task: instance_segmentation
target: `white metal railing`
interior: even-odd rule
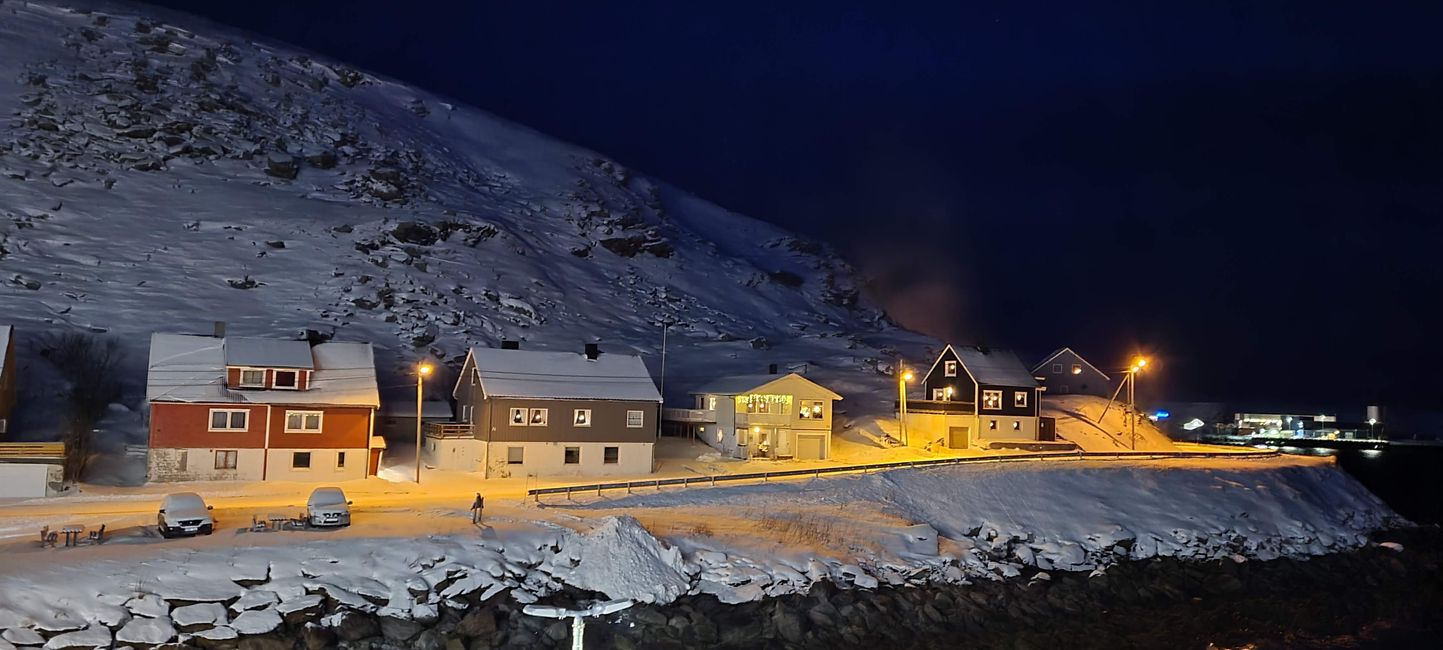
[[[716,411],[708,409],[662,408],[662,419],[667,421],[697,423],[712,423],[716,422]]]

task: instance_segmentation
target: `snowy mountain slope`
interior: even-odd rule
[[[900,352],[923,357],[930,340],[895,327],[862,295],[853,270],[827,247],[730,212],[580,149],[393,81],[185,17],[109,5],[0,2],[0,111],[10,117],[0,136],[0,317],[18,327],[24,363],[36,365],[44,333],[80,329],[118,336],[126,343],[137,395],[148,333],[154,330],[208,332],[212,321],[226,321],[232,333],[294,335],[307,329],[377,344],[385,384],[405,384],[400,372],[424,354],[454,362],[468,346],[519,337],[528,348],[579,349],[583,342],[601,340],[604,350],[642,352],[658,371],[662,322],[670,325],[667,394],[676,396],[708,374],[803,363],[844,390],[877,391],[881,398],[848,404],[856,409],[885,409],[885,370]],[[35,403],[46,392],[33,384],[24,389]]]

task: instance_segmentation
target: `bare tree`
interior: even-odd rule
[[[43,352],[68,384],[63,395],[66,408],[61,423],[63,438],[66,445],[66,479],[78,480],[83,473],[91,451],[92,433],[105,414],[109,405],[121,397],[121,383],[116,372],[123,355],[116,340],[83,333],[66,333],[53,338]]]

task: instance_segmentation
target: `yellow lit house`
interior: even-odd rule
[[[771,374],[734,376],[717,378],[690,392],[696,401],[694,409],[664,409],[663,418],[692,427],[698,438],[728,457],[808,460],[827,459],[830,455],[833,418],[833,402],[842,399],[840,395],[796,373],[783,375]]]

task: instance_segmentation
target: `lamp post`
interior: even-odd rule
[[[421,481],[422,461],[422,422],[423,388],[424,379],[432,372],[432,365],[424,362],[417,367],[416,402],[416,457],[415,480],[418,485]]]
[[[908,439],[906,427],[907,406],[906,383],[913,380],[913,373],[904,369],[899,376],[899,431],[901,435],[904,446],[908,444]]]
[[[1135,404],[1135,392],[1136,374],[1142,370],[1147,364],[1147,359],[1139,357],[1129,369],[1128,373],[1129,387],[1129,409],[1131,414],[1130,419],[1132,445],[1132,450],[1136,451],[1136,422],[1138,415]]]
[[[1369,434],[1370,441],[1376,439],[1375,426],[1377,422],[1377,418],[1369,418],[1367,422],[1370,428],[1370,436]]]

